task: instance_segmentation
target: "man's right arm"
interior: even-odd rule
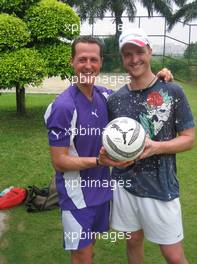
[[[54,147],[50,147],[50,151],[52,160],[52,163],[54,167],[57,171],[65,171],[78,170],[82,170],[95,167],[97,166],[96,159],[96,157],[85,157],[71,156],[68,154],[69,150],[69,148],[67,147],[56,147],[52,146]]]
[[[69,148],[67,147],[57,147],[51,146],[50,149],[53,167],[56,169],[54,170],[65,172],[63,171],[82,170],[92,168],[100,166],[109,166],[126,167],[132,163],[131,161],[127,162],[123,161],[115,161],[111,159],[108,156],[103,148],[101,149],[97,162],[97,157],[86,157],[70,156],[69,153]]]

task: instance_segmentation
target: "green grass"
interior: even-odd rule
[[[47,132],[44,126],[43,117],[46,107],[55,97],[55,95],[38,95],[26,94],[27,114],[23,117],[17,116],[15,112],[15,94],[2,94],[0,97],[0,190],[12,185],[19,187],[26,187],[33,184],[40,186],[47,186],[54,173],[51,164],[48,149]],[[32,264],[36,263],[41,264],[49,263],[50,264],[69,263],[69,253],[65,252],[62,247],[62,233],[61,228],[60,213],[58,209],[48,212],[30,214],[26,212],[25,207],[22,205],[6,211],[9,217],[7,221],[8,229],[4,234],[0,241],[0,264]],[[191,151],[177,155],[181,194],[185,233],[184,245],[186,254],[190,263],[196,263],[196,257],[197,220],[196,207],[197,179],[196,175],[197,169],[197,149],[196,147]],[[95,264],[123,264],[127,263],[125,251],[125,243],[122,239],[115,242],[102,239],[97,241],[95,249]],[[158,246],[146,241],[145,244],[145,264],[161,264],[165,263],[160,254]],[[197,86],[184,84],[184,88],[189,100],[195,119],[197,119]]]

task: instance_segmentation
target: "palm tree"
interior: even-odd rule
[[[128,16],[129,21],[133,21],[137,11],[136,6],[136,0],[87,0],[77,1],[73,0],[72,3],[75,2],[75,6],[78,13],[82,22],[88,18],[90,24],[94,24],[95,18],[103,19],[107,11],[110,11],[115,17],[114,21],[116,25],[116,37],[118,38],[120,34],[120,30],[119,29],[122,24],[122,15],[125,10]],[[148,12],[148,16],[152,16],[154,11],[155,11],[166,17],[169,22],[172,14],[171,11],[171,0],[140,0],[141,4],[146,8]],[[185,0],[175,0],[179,3]],[[62,0],[62,2],[70,2],[67,0]]]
[[[194,1],[190,3],[186,4],[181,8],[173,15],[170,23],[169,24],[169,29],[173,29],[171,28],[182,18],[183,18],[183,22],[186,23],[196,18],[197,18],[197,0]]]

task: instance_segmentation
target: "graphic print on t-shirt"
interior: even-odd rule
[[[168,95],[168,92],[163,92],[162,88],[159,92],[155,91],[152,92],[148,94],[146,101],[143,105],[144,105],[147,111],[147,113],[140,114],[140,120],[145,130],[149,134],[150,138],[152,138],[159,133],[159,132],[162,128],[164,124],[168,119],[170,115],[172,104],[172,97]]]

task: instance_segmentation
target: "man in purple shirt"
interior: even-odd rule
[[[102,63],[102,45],[94,38],[83,37],[78,39],[73,43],[72,50],[72,65],[75,71],[76,83],[71,85],[49,106],[45,114],[45,120],[48,130],[48,135],[51,154],[53,164],[56,170],[56,184],[59,195],[59,203],[62,210],[62,221],[64,229],[64,246],[66,250],[71,250],[71,255],[72,263],[92,263],[92,250],[94,242],[94,237],[97,232],[104,232],[109,230],[109,202],[112,198],[112,191],[110,185],[110,177],[109,166],[126,166],[129,162],[116,162],[108,159],[105,164],[101,164],[98,158],[99,152],[102,145],[102,134],[103,128],[108,124],[108,118],[106,102],[108,95],[113,92],[108,89],[94,85],[95,78],[99,74]]]
[[[99,152],[102,145],[102,133],[104,128],[108,122],[108,117],[106,101],[109,95],[112,91],[103,87],[94,85],[95,77],[99,74],[102,64],[102,46],[99,41],[91,37],[82,37],[73,41],[72,48],[72,63],[75,73],[75,79],[76,83],[69,86],[53,103],[49,105],[45,115],[45,120],[48,130],[48,136],[53,165],[56,171],[56,184],[59,197],[59,202],[62,213],[62,220],[64,231],[64,246],[65,250],[71,250],[71,262],[74,264],[91,264],[96,233],[105,232],[109,230],[109,202],[112,198],[112,189],[110,185],[110,177],[109,166],[127,167],[132,162],[122,162],[114,161],[108,158],[100,159]],[[163,74],[168,75],[168,71]]]

